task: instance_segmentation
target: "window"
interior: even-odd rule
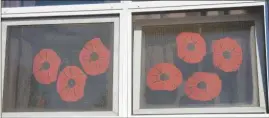
[[[226,113],[257,112],[261,113],[266,111],[265,104],[263,83],[265,70],[264,50],[263,46],[264,42],[262,35],[262,27],[260,27],[261,22],[259,20],[260,16],[251,14],[248,10],[237,10],[197,11],[164,13],[138,14],[133,17],[134,21],[134,28],[133,83],[133,102],[134,114],[167,114],[210,113]]]
[[[2,118],[19,118],[62,117],[66,118],[99,117],[185,117],[215,116],[219,115],[226,116],[242,115],[246,114],[255,116],[260,115],[268,118],[268,93],[269,77],[268,54],[268,23],[264,12],[267,10],[266,1],[187,1],[133,0],[129,1],[119,0],[1,0],[2,12],[0,16],[1,48],[1,90],[0,113]]]
[[[6,40],[6,54],[3,101],[3,113],[22,112],[64,112],[68,111],[77,112],[99,113],[101,115],[108,113],[116,115],[118,112],[118,64],[117,51],[113,50],[118,46],[118,18],[89,18],[45,20],[39,21],[35,20],[25,21],[3,22],[3,40]]]
[[[2,2],[3,7],[19,7],[36,6],[40,6],[57,5],[66,5],[83,4],[91,4],[106,3],[121,2],[118,0],[112,0],[114,1],[106,0],[2,0],[3,4]]]

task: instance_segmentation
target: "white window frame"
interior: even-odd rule
[[[179,108],[147,109],[141,109],[140,106],[141,78],[141,72],[146,70],[141,70],[141,66],[142,60],[135,57],[143,57],[142,52],[142,42],[147,39],[142,39],[143,35],[142,27],[145,26],[167,25],[180,24],[184,24],[207,23],[227,22],[234,21],[255,21],[255,29],[261,29],[260,25],[257,23],[261,23],[257,16],[253,15],[229,15],[227,16],[200,16],[188,18],[189,17],[183,18],[178,18],[171,20],[148,20],[141,21],[141,22],[137,21],[134,26],[134,44],[133,67],[133,110],[134,114],[189,114],[193,113],[197,114],[212,113],[266,113],[266,105],[264,97],[263,82],[263,78],[261,73],[260,66],[260,56],[258,50],[258,46],[257,40],[265,40],[260,37],[256,37],[254,43],[256,43],[256,47],[255,51],[257,56],[256,59],[252,59],[257,64],[252,68],[257,68],[257,78],[255,77],[252,79],[258,79],[259,101],[259,107],[225,107],[217,108],[219,107],[203,108]],[[263,33],[255,31],[256,36]]]
[[[42,17],[65,16],[77,16],[82,15],[86,16],[101,15],[119,15],[120,22],[119,23],[120,27],[119,42],[119,78],[119,92],[118,90],[119,98],[119,112],[118,117],[170,117],[189,117],[187,116],[196,117],[215,117],[219,115],[228,117],[231,116],[245,116],[245,114],[238,115],[226,114],[221,114],[215,115],[211,114],[203,115],[177,115],[173,114],[159,115],[133,115],[132,98],[132,68],[132,50],[133,52],[132,37],[133,33],[132,26],[132,14],[135,13],[166,11],[192,10],[196,9],[228,8],[237,7],[265,6],[265,1],[251,0],[253,1],[187,1],[146,1],[140,2],[122,1],[119,3],[93,4],[77,5],[69,5],[47,6],[29,7],[7,8],[1,8],[1,19],[27,18],[34,17]],[[259,114],[253,114],[252,116],[258,116],[269,117],[269,115]],[[41,113],[32,117],[43,117]],[[269,68],[267,62],[266,67],[267,71]],[[70,117],[76,117],[76,114],[74,114]],[[266,75],[269,76],[268,70]],[[2,111],[0,106],[0,114]],[[267,34],[265,31],[265,37]],[[267,47],[266,52],[267,54]],[[0,26],[1,29],[1,23]],[[54,113],[57,114],[57,112]]]
[[[118,51],[119,45],[119,18],[117,17],[102,17],[90,18],[85,17],[81,18],[77,17],[78,18],[69,18],[61,19],[63,18],[54,19],[34,20],[30,20],[8,21],[3,21],[2,24],[2,41],[1,45],[2,49],[2,60],[1,65],[2,73],[4,73],[5,63],[6,49],[7,33],[8,35],[7,28],[10,26],[34,25],[56,24],[72,24],[83,23],[87,24],[96,23],[113,23],[113,28],[114,26],[113,33],[114,31],[113,44],[114,51],[113,54],[113,77],[110,79],[114,79],[113,80],[112,101],[112,111],[94,111],[72,112],[57,112],[57,115],[64,117],[77,116],[75,117],[104,116],[117,116],[118,114],[118,103],[119,105],[118,97],[119,99],[118,90],[118,83],[119,55]],[[33,117],[40,116],[53,117],[55,116],[55,112],[2,112],[2,116],[5,117],[30,117],[35,116]],[[1,92],[2,98],[3,100],[3,94],[2,94],[4,90],[3,88],[4,80],[4,74],[1,74],[2,86]]]
[[[260,29],[262,29],[260,24],[262,23],[258,16],[254,15],[229,15],[225,16],[201,16],[191,17],[168,19],[170,20],[164,19],[152,20],[148,19],[135,21],[134,26],[134,40],[133,63],[133,113],[136,114],[195,114],[218,113],[266,113],[266,107],[264,91],[263,83],[263,79],[261,70],[260,61],[260,57],[258,49],[258,41],[265,39],[262,37],[257,37],[263,34]],[[257,57],[251,57],[251,60],[256,64],[252,64],[253,72],[257,71],[257,73],[253,73],[255,76],[252,78],[258,80],[258,96],[259,106],[255,107],[217,107],[195,108],[159,108],[155,109],[147,108],[146,109],[140,108],[141,91],[145,87],[141,88],[141,71],[147,71],[140,68],[143,62],[141,58],[146,55],[142,55],[142,46],[145,39],[144,38],[142,27],[145,26],[168,25],[188,24],[205,23],[231,22],[232,21],[253,21],[255,24],[255,30],[253,36],[255,33],[255,39],[251,39],[251,43],[255,43],[256,46],[250,47],[254,49],[254,56],[256,53]],[[136,58],[139,57],[139,59]],[[142,85],[145,86],[145,84]]]

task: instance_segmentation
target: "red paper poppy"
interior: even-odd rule
[[[218,75],[214,73],[200,72],[195,72],[187,81],[185,87],[185,92],[190,99],[201,101],[208,101],[213,99],[219,95],[221,91],[221,87],[222,87],[221,81]]]
[[[33,73],[35,78],[39,83],[44,84],[49,84],[55,81],[56,81],[57,77],[58,71],[61,61],[60,57],[58,56],[56,52],[55,52],[51,49],[43,49],[34,57],[33,66]]]
[[[63,71],[60,72],[57,83],[57,91],[59,94],[62,100],[68,102],[73,102],[77,101],[83,97],[84,95],[84,90],[85,84],[87,77],[80,68],[79,68],[75,66],[68,66],[64,68]]]
[[[206,44],[203,38],[200,34],[196,33],[188,32],[182,32],[176,37],[177,47],[177,53],[178,57],[188,63],[195,64],[193,63],[198,63],[203,60],[203,58],[206,54]]]
[[[150,69],[147,75],[147,84],[150,89],[155,90],[163,90],[172,91],[176,89],[182,82],[182,74],[180,70],[178,68],[171,64],[167,63],[161,63],[154,66],[154,67]]]
[[[110,52],[105,46],[100,39],[101,38],[94,38],[86,43],[84,47],[81,51],[79,57],[80,62],[82,65],[82,67],[87,74],[90,75],[94,76],[97,75],[104,73],[108,68],[109,66],[110,56]]]
[[[243,56],[242,55],[242,50],[239,44],[234,40],[228,37],[221,39],[214,42],[213,45],[213,63],[215,67],[219,68],[225,72],[230,72],[237,71],[242,63]]]

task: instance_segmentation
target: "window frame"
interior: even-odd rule
[[[118,51],[119,45],[119,18],[117,17],[79,17],[75,18],[56,18],[58,19],[53,18],[41,20],[36,19],[26,20],[3,21],[2,22],[2,32],[1,53],[1,73],[4,73],[6,54],[6,49],[7,33],[8,35],[7,28],[10,26],[34,25],[59,24],[70,24],[87,23],[91,24],[92,23],[113,23],[113,30],[114,34],[113,41],[113,77],[112,104],[112,111],[92,111],[70,112],[64,112],[66,111],[57,112],[56,110],[57,116],[66,117],[76,116],[77,117],[103,116],[116,116],[118,115],[119,107],[119,92],[118,94],[119,88],[119,60],[119,55]],[[53,117],[55,116],[55,112],[2,112],[2,116],[5,117],[33,117],[40,116]],[[4,82],[4,74],[2,74],[1,77],[1,97],[3,100]],[[0,104],[1,109],[2,107],[2,103],[3,101],[1,99]]]
[[[151,20],[153,19],[138,20],[134,22],[134,39],[133,46],[134,44],[133,57],[133,114],[138,115],[145,114],[149,115],[149,114],[153,115],[168,114],[205,114],[210,113],[208,114],[215,113],[266,113],[266,108],[265,95],[263,83],[263,79],[267,79],[262,74],[260,62],[259,41],[265,39],[262,37],[257,37],[263,34],[260,29],[262,29],[260,24],[262,23],[258,16],[254,15],[247,14],[245,15],[236,15],[214,16],[199,16],[180,18],[161,19],[157,19]],[[254,21],[254,34],[255,38],[253,44],[254,42],[255,46],[251,47],[256,49],[250,51],[254,51],[254,56],[256,53],[257,57],[251,57],[251,61],[256,61],[255,64],[252,64],[252,68],[254,66],[255,72],[257,69],[257,73],[255,73],[255,77],[252,79],[258,79],[257,84],[258,82],[258,95],[259,107],[219,107],[195,108],[155,108],[157,109],[148,108],[144,109],[140,108],[140,103],[141,81],[141,71],[146,71],[141,69],[141,64],[143,63],[142,58],[136,59],[134,58],[139,57],[143,57],[142,52],[142,42],[146,39],[144,39],[142,27],[145,26],[168,25],[190,24],[203,23],[210,23],[229,22],[234,21]]]
[[[18,17],[16,18],[29,17],[35,17],[58,16],[68,16],[73,15],[71,16],[84,15],[100,15],[124,13],[140,13],[144,12],[163,11],[187,10],[201,9],[216,8],[222,8],[239,7],[258,6],[263,5],[266,3],[263,1],[198,1],[194,2],[190,1],[147,1],[137,2],[127,1],[121,0],[120,3],[116,3],[94,4],[90,4],[68,5],[46,6],[38,6],[22,7],[6,8],[2,8],[1,15],[2,18],[11,18]]]

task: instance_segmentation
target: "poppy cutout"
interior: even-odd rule
[[[160,90],[172,91],[176,89],[182,82],[182,74],[180,70],[172,64],[166,63],[161,63],[154,66],[154,67],[150,69],[147,75],[147,84],[150,89],[155,91]]]
[[[94,38],[86,43],[80,53],[79,58],[80,62],[82,65],[82,67],[87,74],[90,75],[94,76],[97,75],[104,73],[108,69],[109,65],[110,57],[110,52],[105,46],[100,39],[101,38]]]
[[[63,101],[68,102],[75,102],[81,99],[84,95],[84,89],[87,76],[85,75],[81,69],[75,66],[67,66],[60,72],[57,83],[57,91]]]
[[[198,33],[186,32],[182,32],[176,37],[177,49],[177,54],[179,58],[188,63],[193,64],[198,63],[203,60],[203,58],[206,54],[206,45],[205,41],[202,36]]]
[[[186,94],[190,99],[200,101],[209,101],[215,98],[219,95],[221,91],[222,83],[218,75],[214,73],[200,72],[195,72],[187,81],[184,90]]]
[[[243,58],[242,51],[242,50],[239,44],[234,40],[231,38],[227,37],[222,39],[217,40],[214,42],[212,47],[213,49],[213,62],[214,66],[224,71],[225,72],[232,72],[237,71],[242,63]]]
[[[58,56],[56,52],[51,49],[43,49],[34,57],[33,66],[33,74],[36,80],[41,84],[49,84],[57,80],[58,71],[61,61],[60,57]]]

